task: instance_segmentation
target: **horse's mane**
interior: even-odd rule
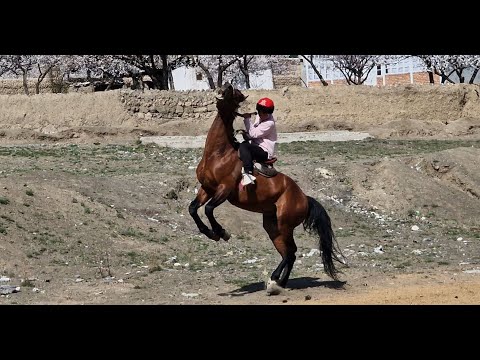
[[[235,134],[236,130],[234,129],[233,128],[233,123],[234,119],[238,116],[238,113],[235,111],[232,112],[223,110],[218,106],[223,100],[224,102],[223,98],[222,100],[217,99],[217,102],[218,115],[222,120],[227,128],[230,126],[227,123],[226,119],[233,117],[232,124],[231,123],[232,132],[227,135],[229,141],[235,150],[238,150],[240,143],[236,138]]]

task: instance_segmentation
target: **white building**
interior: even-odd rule
[[[429,84],[430,81],[426,66],[418,57],[410,56],[411,57],[401,58],[397,61],[393,63],[377,65],[376,68],[372,69],[363,85],[379,86],[383,86],[399,84]],[[325,81],[330,84],[347,84],[346,80],[342,73],[337,69],[335,69],[332,62],[323,58],[319,57],[315,61],[316,66]],[[310,64],[304,60],[304,81],[308,87],[322,86],[322,83]],[[468,83],[475,69],[464,69],[463,74],[465,79],[464,83]],[[455,83],[460,83],[457,74],[453,73],[448,76]],[[433,75],[435,84],[441,84],[443,79],[438,75]],[[474,79],[474,83],[480,83],[480,71]]]
[[[206,90],[210,88],[204,72],[199,68],[180,67],[172,71],[172,75],[174,83],[175,90]],[[270,68],[256,75],[251,73],[250,77],[250,89],[264,89],[266,90],[274,88],[272,72]],[[240,81],[234,84],[240,89],[245,89],[245,84]]]

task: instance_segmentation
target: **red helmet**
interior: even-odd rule
[[[272,114],[274,110],[274,102],[269,98],[268,98],[264,97],[266,98],[262,98],[257,102],[256,109],[256,110],[260,112],[261,111],[266,112],[270,114]]]

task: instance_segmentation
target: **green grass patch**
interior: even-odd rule
[[[137,237],[144,235],[140,232],[131,227],[130,227],[126,229],[125,229],[120,232],[120,234],[124,236]]]
[[[278,156],[281,160],[282,153],[293,154],[298,154],[305,158],[315,158],[333,156],[345,156],[352,160],[378,156],[386,156],[391,157],[406,156],[436,152],[459,147],[473,147],[480,148],[480,141],[476,140],[395,140],[368,139],[361,141],[330,142],[312,141],[297,141],[289,143],[278,143]]]

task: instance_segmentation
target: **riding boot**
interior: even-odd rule
[[[245,172],[244,168],[242,166],[242,179],[241,181],[242,185],[247,186],[245,185],[254,184],[256,179],[257,178],[253,175],[253,171],[251,171]]]

